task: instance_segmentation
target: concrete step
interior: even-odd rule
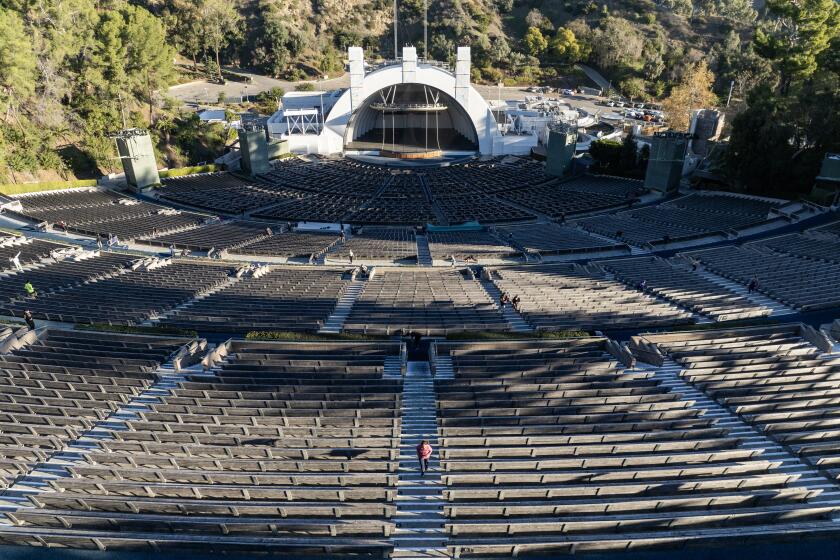
[[[430,364],[426,362],[408,362],[403,385],[401,434],[399,452],[399,463],[395,521],[397,528],[391,539],[395,547],[392,557],[405,558],[430,558],[445,557],[448,538],[444,531],[445,519],[443,515],[444,502],[442,492],[445,487],[441,480],[439,459],[435,454],[429,461],[429,471],[421,476],[415,449],[421,440],[428,439],[436,448],[437,444],[437,427],[435,386],[431,376]],[[418,256],[422,254],[418,241]]]

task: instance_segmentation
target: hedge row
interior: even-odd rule
[[[252,331],[247,333],[246,340],[261,341],[288,341],[292,342],[299,341],[357,341],[361,342],[389,340],[390,337],[383,335],[370,335],[350,333],[329,334],[327,333],[307,333],[284,331]]]
[[[160,171],[158,175],[162,178],[170,178],[196,174],[201,173],[209,173],[219,171],[219,166],[212,164],[207,164],[209,165],[196,166],[172,169]]]
[[[110,332],[128,334],[163,335],[167,335],[191,337],[197,337],[197,332],[193,330],[167,326],[141,326],[113,325],[102,323],[95,323],[91,324],[76,324],[75,330],[95,331]]]
[[[97,186],[97,180],[91,179],[89,180],[57,181],[52,181],[36,183],[5,184],[0,186],[0,193],[10,195],[57,190],[86,187],[93,187]]]
[[[447,334],[447,340],[462,341],[503,340],[530,339],[566,339],[587,337],[592,336],[588,331],[578,330],[564,330],[560,331],[511,332],[481,331],[467,331]]]

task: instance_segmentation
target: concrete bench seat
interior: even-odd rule
[[[293,519],[263,518],[253,517],[244,519],[235,517],[210,518],[198,516],[189,517],[148,514],[135,514],[128,516],[116,516],[100,512],[69,512],[51,510],[21,511],[8,516],[19,525],[46,529],[57,528],[72,530],[109,530],[119,532],[154,531],[162,534],[177,533],[277,538],[286,535],[313,537],[327,536],[390,537],[395,525],[387,521],[363,520],[356,519],[350,522],[318,520],[301,518]]]

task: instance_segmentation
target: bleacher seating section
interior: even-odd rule
[[[392,260],[417,259],[417,249],[414,231],[406,228],[396,228],[368,226],[362,228],[349,239],[335,252],[331,254],[340,259],[348,259],[351,250],[355,258],[364,259],[387,259]]]
[[[35,317],[47,320],[74,323],[102,323],[116,325],[128,325],[135,324],[164,313],[206,291],[221,286],[227,281],[230,271],[230,265],[175,261],[155,268],[119,269],[113,265],[113,259],[126,259],[125,255],[110,255],[106,257],[107,272],[98,271],[100,278],[46,294],[40,293],[37,298],[19,297],[12,301],[0,304],[0,310],[6,314],[19,317],[28,309]],[[101,260],[81,261],[99,267]],[[67,282],[66,275],[62,270],[59,281]],[[29,274],[22,273],[15,276],[29,278]],[[34,288],[44,289],[33,281]],[[80,282],[79,277],[75,275],[73,282]],[[26,279],[20,279],[21,288]],[[44,269],[47,274],[51,267]]]
[[[156,191],[158,196],[164,200],[212,211],[217,213],[237,215],[283,201],[299,198],[303,193],[286,189],[270,189],[263,185],[256,186],[251,182],[230,173],[211,173],[166,179],[162,187]]]
[[[638,339],[654,345],[681,366],[680,377],[796,455],[803,461],[829,474],[832,479],[840,480],[840,448],[838,444],[837,418],[840,411],[837,377],[840,372],[840,360],[835,356],[823,357],[822,352],[802,337],[799,324],[696,333],[678,333],[658,335],[641,335]]]
[[[0,277],[0,301],[8,305],[12,301],[24,302],[29,301],[23,285],[30,282],[41,298],[52,292],[81,285],[87,282],[119,274],[132,261],[131,257],[115,253],[102,253],[92,257],[70,257],[57,260],[48,258],[37,265],[21,272],[11,271]]]
[[[18,260],[23,267],[40,261],[49,258],[52,251],[66,248],[68,246],[44,240],[21,237],[5,237],[0,239],[0,273],[16,270],[12,259],[17,256]]]
[[[316,331],[323,326],[346,288],[347,281],[342,279],[342,271],[333,269],[296,267],[292,268],[277,268],[262,276],[245,278],[225,289],[215,293],[179,311],[163,322],[169,325],[195,329],[201,332],[214,331],[245,333],[252,330],[263,331],[279,330],[286,331]]]
[[[422,180],[416,173],[395,175],[379,190],[375,196],[345,216],[344,221],[356,223],[415,225],[438,222],[431,198],[424,189]]]
[[[355,303],[344,327],[348,332],[362,332],[376,334],[391,334],[399,331],[435,335],[461,331],[504,331],[510,328],[502,316],[497,306],[478,282],[467,278],[462,271],[455,270],[403,269],[378,269],[373,279],[367,281],[363,292]]]
[[[99,236],[116,235],[121,239],[128,240],[147,235],[158,234],[192,228],[205,221],[206,217],[195,214],[181,212],[118,195],[110,191],[92,190],[71,190],[59,192],[25,195],[18,198],[24,209],[19,213],[29,219],[60,225],[68,230],[86,235]]]
[[[569,215],[584,213],[629,205],[645,189],[640,181],[610,177],[584,176],[565,181],[554,178],[545,177],[542,182],[535,184],[520,183],[512,188],[497,194],[500,198],[526,207],[555,219],[561,219]]]
[[[782,201],[769,201],[721,194],[693,193],[658,205],[606,215],[582,219],[577,223],[588,231],[608,236],[636,245],[659,244],[667,242],[683,241],[715,235],[725,238],[729,231],[744,229],[770,220],[770,211],[782,205]]]
[[[144,243],[167,247],[174,246],[178,249],[187,249],[192,251],[227,250],[234,249],[270,237],[266,225],[253,222],[225,222],[210,224],[200,228],[183,232],[147,238],[142,239]]]
[[[544,167],[537,162],[496,160],[452,165],[440,168],[392,170],[347,159],[306,161],[295,157],[275,162],[273,170],[252,180],[226,173],[215,173],[168,179],[157,194],[163,199],[228,215],[250,212],[257,218],[296,221],[338,222],[389,225],[457,224],[470,221],[501,223],[531,219],[540,214],[558,218],[562,216],[624,206],[644,191],[642,182],[612,177],[586,176],[569,180],[561,180],[545,175]]]
[[[439,343],[437,354],[452,357],[454,380],[436,379],[440,452],[449,553],[455,558],[528,556],[553,557],[562,554],[608,553],[630,550],[643,554],[646,549],[693,546],[719,546],[751,539],[786,538],[794,540],[805,534],[836,533],[837,500],[820,502],[821,491],[800,484],[800,475],[788,472],[777,454],[755,446],[747,446],[704,407],[674,391],[648,371],[626,369],[605,352],[605,339],[580,339],[575,341],[472,343]],[[732,382],[731,396],[738,400],[745,391]],[[703,347],[698,351],[702,360],[715,357]],[[773,409],[759,404],[755,415]],[[694,380],[691,368],[685,374]],[[793,424],[787,428],[797,436]]]
[[[615,274],[616,278],[632,287],[637,287],[644,281],[647,291],[695,312],[707,315],[718,321],[738,320],[770,315],[773,310],[757,304],[745,297],[737,294],[695,273],[685,264],[681,264],[654,257],[643,257],[608,261],[601,261],[597,263]]]
[[[564,254],[579,252],[589,252],[622,249],[629,250],[625,245],[616,241],[610,241],[594,237],[576,228],[548,223],[509,225],[496,227],[500,237],[512,244],[523,247],[527,252],[541,255]]]
[[[816,234],[805,235],[796,233],[753,242],[746,245],[748,247],[769,249],[774,252],[809,259],[840,263],[840,239],[834,236],[820,237]]]
[[[246,244],[230,252],[240,255],[259,257],[264,256],[293,258],[318,256],[324,253],[334,246],[339,240],[339,236],[334,232],[295,231],[297,232],[288,232],[278,233],[270,237]]]
[[[483,231],[454,231],[428,232],[427,237],[431,254],[434,259],[447,259],[454,255],[459,261],[469,257],[476,259],[495,259],[512,258],[518,255],[519,251],[505,243],[489,232]]]
[[[491,274],[494,282],[500,291],[508,293],[511,298],[520,297],[520,312],[524,319],[538,330],[593,329],[598,328],[617,329],[674,325],[690,323],[695,320],[691,313],[629,287],[618,281],[609,279],[601,272],[592,272],[578,265],[538,265],[498,268],[492,269]]]
[[[840,274],[840,263],[820,260],[799,256],[777,253],[771,250],[758,250],[762,247],[740,246],[742,247],[723,247],[690,252],[686,255],[703,263],[707,268],[720,275],[747,286],[754,277],[758,280],[757,290],[783,303],[803,311],[840,306],[840,283],[836,282]]]
[[[120,406],[126,404],[154,381],[154,369],[187,341],[183,339],[123,335],[95,332],[48,330],[34,343],[0,356],[0,488],[5,488],[18,477],[27,475],[37,463],[45,461],[69,440],[77,438]]]
[[[225,363],[215,375],[190,375],[167,390],[133,420],[118,420],[118,426],[108,426],[93,448],[67,469],[70,475],[50,480],[48,490],[31,497],[33,506],[7,514],[14,526],[0,526],[0,543],[153,552],[179,549],[237,553],[257,551],[301,555],[352,555],[385,557],[391,552],[399,438],[401,381],[383,379],[385,358],[399,354],[398,344],[316,344],[234,343]],[[141,390],[148,382],[142,378],[133,381]],[[24,453],[12,451],[13,460]]]

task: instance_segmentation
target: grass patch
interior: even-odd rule
[[[7,195],[12,195],[57,190],[85,187],[93,187],[97,186],[97,182],[94,178],[87,180],[61,181],[52,181],[36,183],[6,184],[0,186],[0,193]]]
[[[461,341],[503,340],[530,339],[536,339],[555,340],[587,337],[592,336],[588,331],[578,330],[564,330],[562,331],[541,331],[517,333],[511,332],[483,331],[468,331],[455,333],[451,333],[446,336],[446,340]]]
[[[159,173],[160,178],[171,178],[203,173],[208,173],[215,172],[220,170],[219,166],[214,164],[207,164],[209,165],[196,166],[172,169],[161,171]]]
[[[282,153],[270,156],[270,160],[274,161],[275,160],[279,160],[291,158],[296,157],[296,154],[295,154],[288,152],[284,152],[286,153]]]
[[[101,323],[95,323],[93,324],[79,324],[75,326],[75,330],[96,331],[129,334],[154,335],[168,335],[190,337],[197,337],[198,333],[194,330],[180,328],[168,326],[142,326],[112,325]]]
[[[246,340],[259,341],[279,341],[300,342],[313,341],[317,342],[322,341],[356,341],[360,342],[379,341],[386,341],[392,338],[386,335],[373,335],[353,333],[308,333],[285,331],[252,331],[247,333]]]

